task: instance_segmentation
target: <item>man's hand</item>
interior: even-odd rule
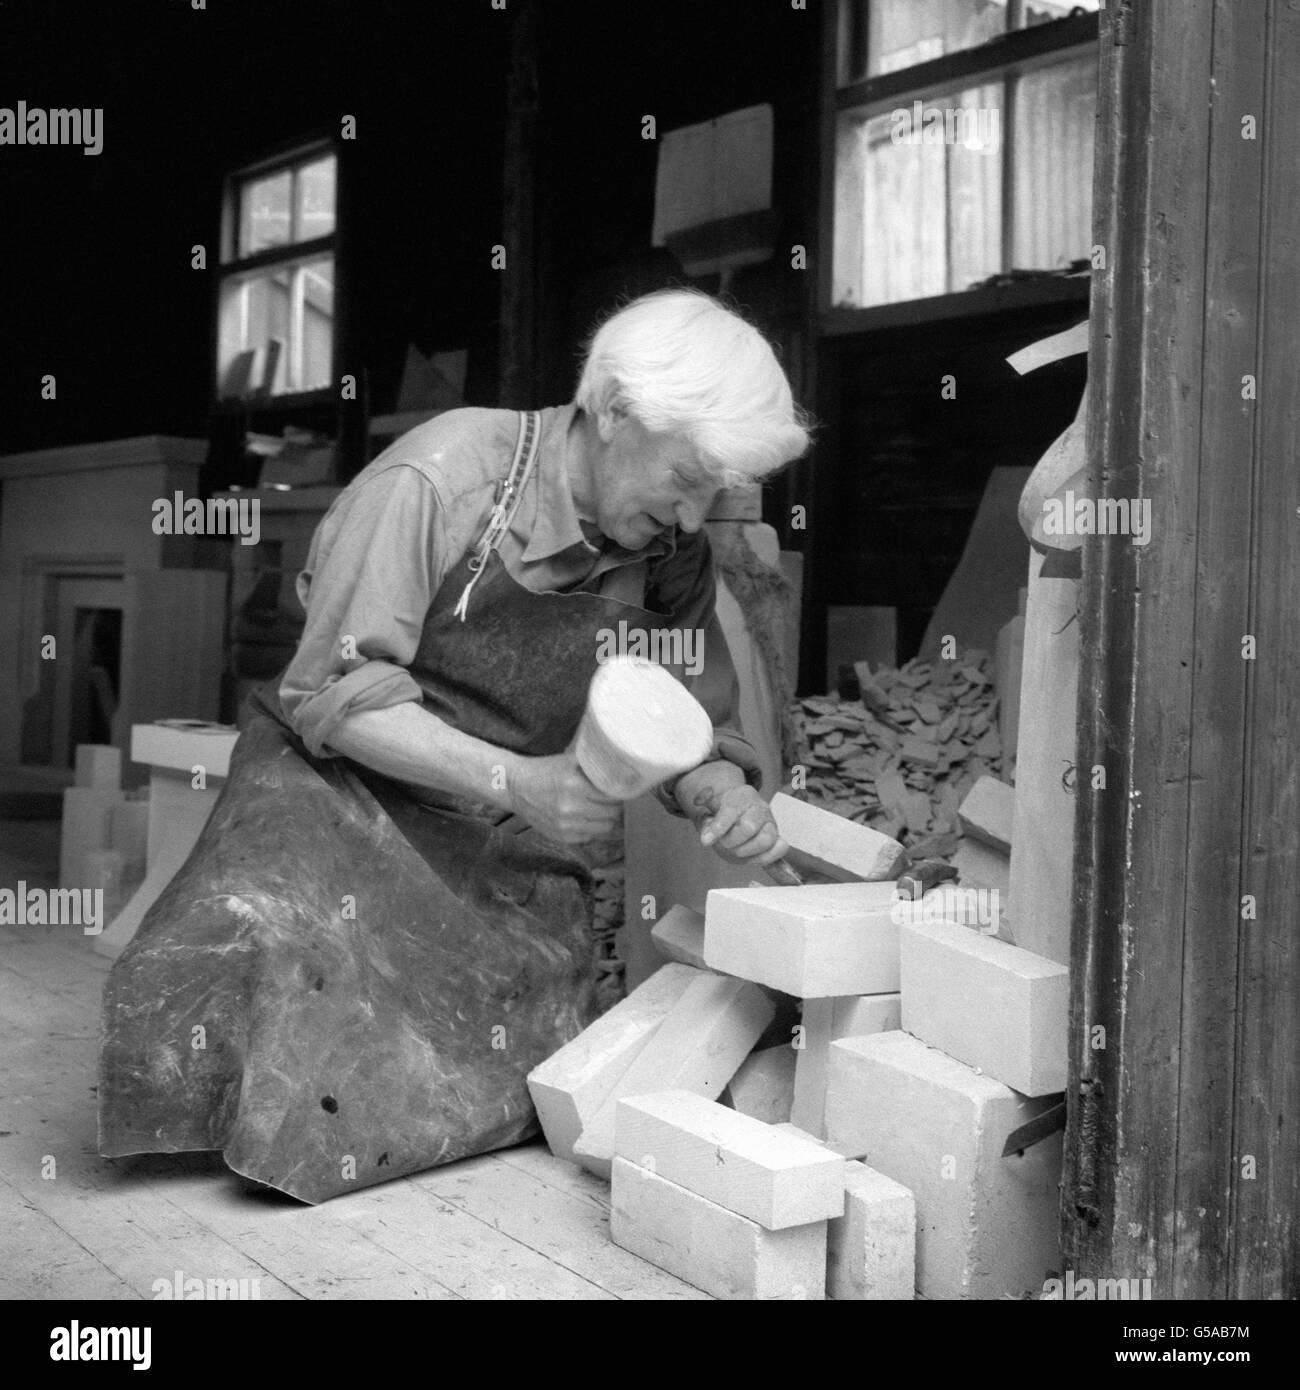
[[[561,754],[543,757],[520,757],[514,766],[509,781],[511,809],[542,835],[561,844],[572,845],[608,838],[617,831],[622,811],[621,803],[604,796],[586,777],[570,749]]]
[[[768,805],[757,791],[745,783],[743,771],[734,764],[723,759],[701,765],[679,779],[674,790],[679,806],[696,821],[702,845],[713,848],[720,857],[731,862],[761,866],[775,861],[786,853],[788,846],[780,836]]]

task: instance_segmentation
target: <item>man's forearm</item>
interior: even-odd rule
[[[385,708],[348,713],[329,737],[329,747],[382,774],[412,784],[455,793],[513,811],[511,789],[522,760],[521,756],[459,731],[412,700]]]

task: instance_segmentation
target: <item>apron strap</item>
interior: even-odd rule
[[[513,519],[522,500],[523,491],[531,475],[537,457],[540,438],[540,416],[537,411],[521,412],[517,442],[510,469],[504,483],[498,485],[497,499],[484,530],[468,562],[471,576],[452,614],[464,622],[467,615],[470,593],[486,565],[488,558],[498,547]]]

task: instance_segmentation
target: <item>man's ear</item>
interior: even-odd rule
[[[597,413],[596,420],[599,436],[602,442],[606,444],[610,443],[617,430],[628,417],[628,410],[621,400],[614,396],[606,408]]]

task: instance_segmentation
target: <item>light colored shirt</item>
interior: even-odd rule
[[[417,654],[427,610],[449,572],[481,536],[516,447],[519,417],[514,411],[468,408],[448,411],[397,439],[343,490],[318,526],[296,589],[308,616],[298,647],[279,688],[284,714],[313,756],[333,756],[329,737],[348,714],[422,699],[420,687],[407,669]],[[644,564],[645,606],[668,613],[673,629],[703,632],[703,669],[683,681],[708,712],[716,730],[714,755],[736,762],[757,785],[758,756],[739,728],[739,682],[714,607],[716,585],[705,533],[671,532],[632,552],[601,536],[591,519],[579,515],[570,490],[569,458],[578,412],[575,405],[543,409],[537,462],[498,554],[512,577],[534,592],[579,590],[641,602],[639,576],[631,567]]]

